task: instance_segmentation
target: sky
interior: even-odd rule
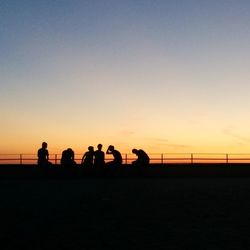
[[[123,153],[131,152],[131,148],[141,148],[150,153],[171,153],[194,152],[221,153],[250,153],[250,145],[250,4],[249,0],[73,0],[0,0],[0,111],[1,119],[0,142],[0,153],[36,153],[42,142],[47,141],[49,152],[58,153],[69,147],[80,153],[86,151],[88,146],[102,143],[105,150],[110,143]]]

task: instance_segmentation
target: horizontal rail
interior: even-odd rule
[[[239,162],[250,163],[250,154],[234,153],[231,154],[219,153],[166,153],[158,154],[154,153],[155,154],[149,154],[151,164],[152,163],[158,163],[162,164],[173,163],[186,163],[190,164],[197,163],[209,163],[211,162],[216,163],[235,163]],[[32,164],[37,163],[37,154],[0,154],[0,164],[13,164],[13,163],[22,165],[23,164]],[[126,164],[130,164],[137,158],[131,154],[122,154],[123,158],[123,162]],[[54,165],[60,164],[61,154],[50,154],[50,160]],[[75,154],[75,160],[79,165],[81,162],[82,154]],[[108,157],[104,160],[107,162],[113,159],[112,157]]]

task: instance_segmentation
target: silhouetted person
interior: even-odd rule
[[[63,166],[67,165],[68,161],[69,162],[68,150],[64,150],[62,153],[61,160],[61,165],[65,165]]]
[[[82,158],[81,164],[85,167],[93,167],[94,152],[94,148],[93,146],[89,146],[88,149],[88,151],[84,153],[83,157]]]
[[[105,164],[105,155],[103,151],[102,150],[102,144],[98,144],[97,149],[94,153],[94,166],[97,168],[103,168]]]
[[[45,142],[42,143],[42,148],[39,149],[37,154],[38,158],[38,165],[43,167],[47,167],[53,164],[50,162],[49,161],[49,153],[47,149],[47,143]]]
[[[71,167],[76,165],[76,162],[74,160],[74,151],[70,148],[67,149],[62,152],[61,163],[61,165],[67,167]]]
[[[116,151],[113,145],[110,145],[107,150],[106,153],[107,154],[112,154],[114,158],[113,161],[108,162],[107,165],[108,166],[114,167],[118,167],[122,165],[122,158],[121,154],[117,149]]]
[[[141,166],[148,166],[149,164],[150,159],[149,157],[144,150],[140,149],[139,150],[135,149],[134,150],[133,148],[132,153],[137,155],[138,158],[134,161],[133,160],[132,165]]]

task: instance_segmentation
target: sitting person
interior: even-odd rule
[[[149,157],[145,152],[145,151],[141,149],[137,150],[138,149],[134,149],[133,148],[132,153],[137,155],[137,159],[131,163],[133,164],[131,165],[142,166],[147,166],[149,165],[149,161],[150,161]]]
[[[37,154],[38,158],[38,166],[47,167],[53,164],[50,162],[49,161],[49,153],[47,149],[47,143],[45,142],[42,143],[42,148],[39,149]]]
[[[121,154],[117,149],[116,151],[113,145],[110,145],[107,150],[106,153],[107,154],[112,154],[114,158],[113,161],[108,162],[107,165],[108,166],[114,167],[118,167],[122,165],[122,158]]]
[[[82,158],[81,163],[84,167],[91,167],[93,166],[94,152],[94,148],[93,146],[89,146],[88,149],[87,153],[86,151]]]
[[[61,165],[67,167],[71,167],[76,165],[76,163],[74,159],[74,151],[70,148],[67,149],[62,152],[61,163]]]

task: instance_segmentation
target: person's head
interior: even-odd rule
[[[99,149],[97,150],[101,150],[102,148],[102,144],[98,144],[97,148]]]
[[[132,153],[135,154],[139,153],[138,152],[138,150],[134,148],[133,150],[132,148]]]
[[[108,148],[108,150],[112,152],[113,150],[114,152],[114,146],[112,145],[111,144]]]
[[[94,147],[93,146],[89,146],[88,149],[91,153],[92,152],[94,151]]]
[[[46,149],[47,147],[47,143],[45,142],[42,143],[42,148]]]

